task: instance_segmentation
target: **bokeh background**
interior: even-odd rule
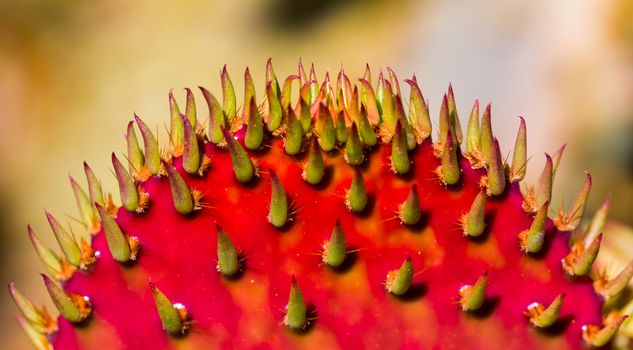
[[[0,282],[5,285],[11,280],[37,303],[49,302],[37,273],[42,269],[25,233],[29,222],[52,247],[54,241],[43,215],[44,207],[72,225],[78,235],[83,230],[71,220],[78,215],[67,177],[69,173],[83,180],[82,161],[88,161],[109,190],[116,189],[109,162],[110,151],[124,152],[124,128],[135,110],[150,125],[158,126],[162,140],[168,115],[167,94],[171,88],[182,102],[185,88],[201,85],[219,91],[219,71],[226,62],[239,94],[244,67],[250,67],[258,87],[263,88],[265,59],[272,57],[277,75],[294,74],[299,57],[306,63],[315,62],[318,75],[337,72],[343,62],[347,73],[360,76],[367,62],[376,70],[389,65],[404,78],[416,73],[435,117],[448,82],[453,83],[463,126],[475,98],[493,102],[493,125],[505,152],[511,151],[521,114],[528,122],[530,165],[527,182],[534,181],[543,165],[543,152],[553,152],[566,141],[568,150],[559,169],[554,197],[570,201],[583,182],[583,169],[592,172],[594,183],[589,211],[593,211],[610,191],[614,194],[608,243],[616,260],[606,263],[614,270],[633,255],[633,235],[627,227],[633,224],[633,3],[629,0],[486,0],[482,1],[332,0],[149,1],[97,0],[0,0]],[[29,344],[10,318],[16,311],[6,292],[0,292],[0,341],[3,349],[27,349]],[[199,113],[206,114],[203,103],[199,103]]]

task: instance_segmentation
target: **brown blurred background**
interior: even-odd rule
[[[554,152],[564,141],[569,144],[558,174],[555,196],[570,202],[583,181],[583,169],[595,176],[589,212],[593,211],[610,191],[614,194],[611,218],[616,222],[633,225],[633,3],[629,0],[487,1],[337,0],[291,0],[191,1],[187,2],[100,0],[1,0],[0,5],[0,177],[0,280],[5,286],[11,279],[37,303],[48,302],[37,272],[43,270],[26,236],[26,223],[32,224],[43,240],[53,246],[53,237],[44,219],[43,207],[70,223],[77,214],[67,177],[69,173],[83,181],[81,162],[87,160],[110,190],[116,189],[109,162],[110,151],[124,151],[123,133],[134,111],[159,129],[163,141],[168,114],[167,93],[172,87],[181,101],[184,88],[201,85],[219,91],[219,71],[225,62],[240,93],[244,68],[249,65],[260,90],[263,86],[265,60],[271,56],[278,76],[296,72],[297,59],[315,63],[320,78],[328,69],[335,73],[343,62],[348,73],[361,74],[366,62],[376,70],[389,65],[404,78],[416,73],[435,117],[448,82],[453,83],[463,125],[474,99],[493,102],[493,124],[504,150],[511,151],[520,114],[527,119],[531,160],[527,181],[534,181],[543,165],[543,152]],[[0,292],[0,337],[4,349],[28,349],[28,343],[10,318],[16,311],[6,292]],[[617,244],[624,259],[633,254],[633,245]],[[626,226],[619,226],[623,242],[631,242]],[[207,114],[202,102],[198,113]],[[73,223],[76,233],[83,231]]]

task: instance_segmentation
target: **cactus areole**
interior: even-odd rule
[[[415,76],[404,81],[410,94],[407,100],[393,69],[373,77],[368,66],[363,78],[351,79],[343,72],[318,82],[313,65],[307,74],[301,62],[297,74],[278,80],[268,60],[265,89],[257,91],[247,68],[241,108],[226,67],[221,72],[222,92],[218,97],[202,87],[197,107],[193,91],[187,88],[184,109],[169,92],[170,127],[168,144],[160,145],[152,131],[137,115],[127,128],[127,155],[111,155],[122,204],[115,204],[86,163],[87,186],[70,179],[87,235],[80,240],[50,213],[46,213],[60,248],[58,253],[42,245],[34,228],[28,233],[45,267],[44,283],[60,316],[55,317],[33,303],[11,283],[9,289],[18,307],[17,322],[38,349],[505,349],[581,349],[610,346],[627,314],[608,303],[618,298],[633,274],[633,264],[614,277],[596,273],[592,267],[598,253],[608,202],[589,225],[581,220],[591,184],[590,176],[568,209],[560,207],[556,218],[549,218],[553,178],[563,150],[546,158],[538,183],[521,186],[527,162],[526,124],[518,118],[517,143],[507,164],[492,130],[490,105],[481,114],[476,100],[466,129],[462,132],[452,86],[441,103],[439,121],[433,122]]]

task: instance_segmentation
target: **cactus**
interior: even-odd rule
[[[374,83],[368,66],[364,77],[351,81],[342,69],[334,82],[328,76],[319,84],[313,65],[308,75],[300,62],[298,74],[277,81],[270,59],[266,67],[266,91],[257,93],[248,68],[245,74],[244,104],[239,108],[226,65],[221,73],[222,100],[200,87],[208,108],[208,121],[198,115],[193,92],[187,88],[184,111],[170,91],[169,102],[171,123],[169,144],[163,153],[150,129],[137,115],[127,128],[127,164],[111,154],[122,205],[117,207],[86,163],[87,191],[75,180],[70,179],[83,223],[91,238],[79,240],[50,213],[46,213],[62,254],[43,246],[31,226],[28,233],[45,267],[44,283],[60,316],[56,318],[32,303],[12,284],[8,287],[19,309],[18,323],[38,349],[106,349],[290,348],[311,349],[402,348],[421,349],[579,349],[608,346],[628,314],[620,307],[629,297],[622,292],[633,275],[633,263],[615,277],[591,269],[598,253],[609,200],[588,225],[581,225],[591,184],[590,175],[568,211],[561,206],[555,218],[549,218],[553,179],[562,151],[547,159],[538,183],[520,190],[527,163],[526,123],[522,117],[511,162],[506,164],[492,129],[490,104],[481,118],[476,100],[464,136],[460,125],[452,86],[442,100],[437,138],[433,143],[429,110],[415,76],[405,81],[411,89],[406,113],[399,80],[391,68]]]

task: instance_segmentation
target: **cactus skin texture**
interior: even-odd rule
[[[124,207],[115,206],[87,165],[88,193],[73,180],[73,187],[91,242],[78,241],[52,218],[52,224],[65,256],[41,246],[33,230],[29,231],[46,268],[45,283],[61,315],[55,320],[9,285],[21,313],[17,322],[39,349],[212,349],[216,348],[381,349],[580,349],[608,346],[627,314],[614,305],[622,305],[622,289],[633,273],[631,266],[615,278],[591,270],[599,248],[606,208],[588,225],[580,225],[591,178],[567,211],[561,208],[557,220],[547,218],[555,163],[549,155],[540,182],[522,192],[518,182],[525,175],[526,149],[525,121],[521,118],[512,164],[504,164],[490,124],[490,106],[486,107],[480,127],[478,101],[471,114],[467,133],[461,133],[452,86],[442,104],[437,141],[433,143],[428,108],[415,77],[405,82],[412,87],[408,113],[404,110],[399,81],[391,68],[372,85],[369,66],[363,78],[352,82],[341,69],[336,81],[317,82],[313,66],[308,75],[300,62],[298,74],[278,82],[269,60],[263,102],[258,106],[250,72],[246,70],[245,105],[236,109],[236,97],[226,67],[222,70],[222,102],[205,89],[200,88],[209,107],[209,121],[197,115],[193,93],[187,89],[187,104],[183,112],[170,92],[171,140],[168,151],[161,155],[152,131],[136,116],[142,139],[136,139],[133,123],[128,126],[128,167],[112,155]],[[299,95],[292,99],[293,84],[300,86]]]

